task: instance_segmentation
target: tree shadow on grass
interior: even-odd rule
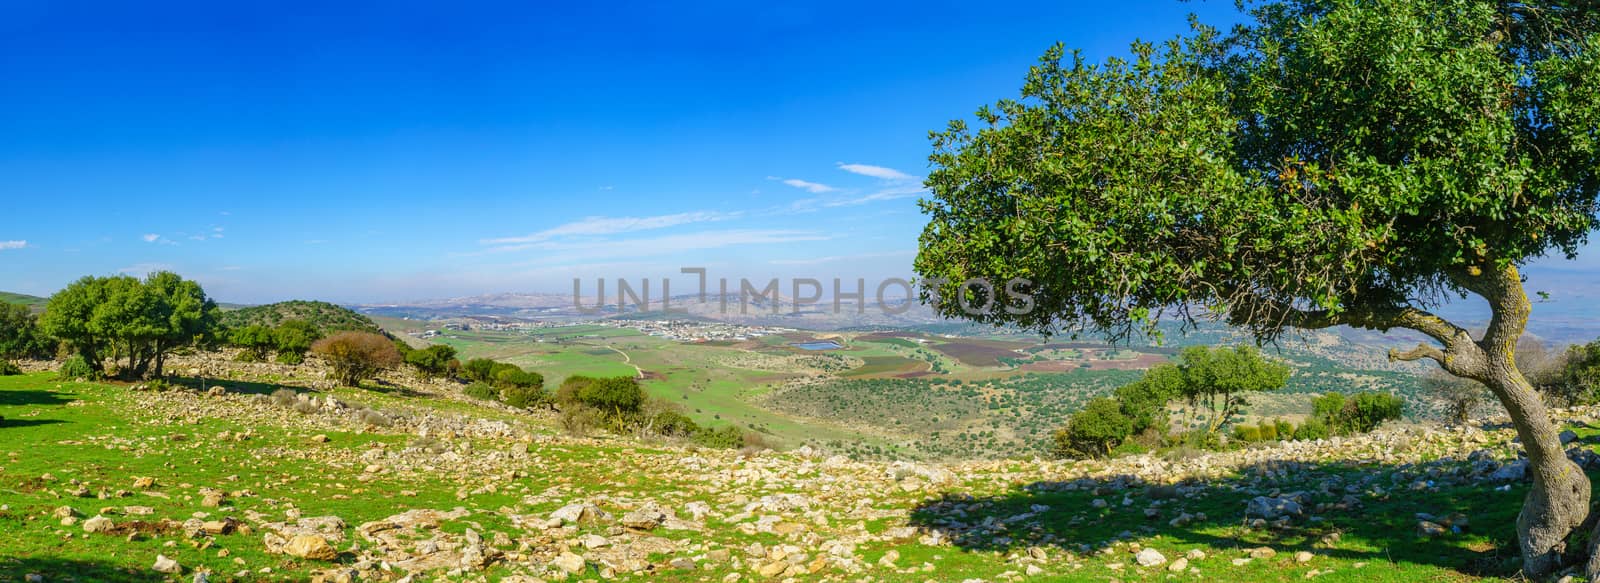
[[[71,581],[105,583],[139,583],[167,581],[169,576],[151,570],[126,568],[100,562],[68,559],[55,557],[9,557],[0,559],[0,581],[25,581],[28,574],[39,574],[44,582]]]
[[[184,377],[169,377],[168,382],[172,384],[201,391],[206,391],[213,387],[222,387],[228,392],[232,393],[269,395],[280,389],[288,389],[298,392],[309,392],[306,388],[272,383],[234,380]]]
[[[68,421],[57,419],[16,419],[0,417],[0,429],[24,427],[28,427],[66,423]]]
[[[1195,548],[1230,559],[1246,557],[1248,549],[1269,546],[1280,554],[1270,561],[1294,565],[1293,553],[1304,550],[1323,557],[1377,563],[1408,563],[1449,569],[1474,577],[1513,577],[1520,567],[1514,524],[1528,487],[1519,481],[1503,491],[1485,478],[1491,465],[1448,460],[1398,466],[1308,463],[1273,460],[1241,468],[1228,477],[1206,481],[1190,479],[1176,484],[1150,484],[1135,476],[1122,475],[1028,484],[996,495],[978,497],[948,492],[913,509],[910,523],[970,551],[1004,554],[1034,546],[1054,546],[1086,556],[1124,540],[1179,553]],[[1304,514],[1289,521],[1262,524],[1245,516],[1252,498],[1275,495],[1300,501]],[[1423,519],[1457,526],[1440,535],[1424,536],[1418,529]],[[1459,513],[1465,521],[1446,519]],[[1308,571],[1319,564],[1303,565]]]
[[[0,406],[58,405],[64,405],[77,399],[69,394],[46,390],[26,389],[24,390],[0,390]]]

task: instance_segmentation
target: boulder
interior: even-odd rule
[[[1138,552],[1135,557],[1135,561],[1141,566],[1150,567],[1158,566],[1167,563],[1166,557],[1154,549],[1147,548]]]
[[[1258,496],[1247,503],[1246,517],[1257,517],[1267,520],[1275,520],[1281,517],[1298,517],[1304,515],[1304,510],[1301,505],[1293,500],[1285,498],[1272,498],[1264,496]]]
[[[301,534],[293,537],[283,547],[283,552],[292,556],[314,560],[332,560],[336,558],[338,553],[322,535]]]

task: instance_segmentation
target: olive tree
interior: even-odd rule
[[[1389,355],[1398,360],[1431,359],[1452,375],[1484,383],[1507,410],[1526,452],[1533,482],[1517,524],[1525,574],[1540,577],[1585,554],[1590,576],[1600,575],[1599,535],[1584,548],[1566,543],[1590,513],[1590,483],[1564,454],[1546,407],[1517,367],[1516,347],[1532,312],[1519,268],[1531,259],[1556,254],[1574,257],[1596,225],[1600,169],[1600,3],[1553,0],[1286,0],[1246,4],[1246,22],[1225,34],[1197,24],[1192,33],[1160,45],[1134,44],[1130,57],[1095,64],[1055,46],[1029,71],[1020,96],[979,110],[975,125],[959,120],[936,134],[916,270],[924,279],[923,297],[946,315],[1053,332],[1092,331],[1117,339],[1152,330],[1163,318],[1224,320],[1270,343],[1289,330],[1348,326],[1373,330],[1414,329],[1431,341]],[[1493,318],[1478,335],[1432,312],[1442,300],[1469,295],[1488,303]],[[1000,284],[1017,279],[1031,281],[1030,294],[996,294]]]

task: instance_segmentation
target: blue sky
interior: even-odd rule
[[[102,4],[25,0],[0,6],[0,201],[0,290],[47,294],[81,275],[172,269],[201,281],[223,301],[260,302],[292,298],[369,302],[505,292],[569,292],[572,277],[662,277],[684,266],[707,267],[713,277],[906,277],[923,220],[915,205],[929,150],[927,132],[1017,91],[1026,68],[1058,40],[1097,59],[1124,53],[1130,40],[1162,40],[1185,30],[1187,13],[1214,24],[1232,20],[1232,1],[995,4],[909,3],[726,3],[684,7],[661,3],[290,3]]]

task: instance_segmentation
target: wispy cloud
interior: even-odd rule
[[[914,255],[916,251],[901,251],[835,256],[831,256],[797,259],[773,260],[768,263],[774,265],[813,265],[831,263],[843,261],[854,261],[868,259],[909,256]]]
[[[26,240],[10,240],[6,241],[0,241],[0,250],[13,250],[22,249],[28,247],[28,244]]]
[[[891,181],[903,182],[915,180],[915,177],[897,170],[885,167],[865,164],[848,164],[840,162],[837,168],[851,173]]]
[[[741,213],[726,213],[706,211],[700,211],[645,217],[591,217],[523,236],[482,239],[480,243],[487,245],[519,245],[549,241],[564,237],[585,236],[600,236],[659,229],[689,224],[720,221],[739,217]]]
[[[821,194],[836,191],[837,189],[829,185],[792,178],[788,179],[772,176],[767,179],[779,181],[786,185],[803,190],[815,194]]]
[[[144,242],[151,243],[155,243],[161,241],[162,239],[161,235],[151,233],[153,234],[146,234],[141,237]]]
[[[826,208],[832,208],[856,206],[876,202],[916,197],[928,192],[924,187],[911,185],[887,186],[886,187],[863,195],[826,198],[814,198],[795,201],[790,207],[790,211],[813,211]]]

